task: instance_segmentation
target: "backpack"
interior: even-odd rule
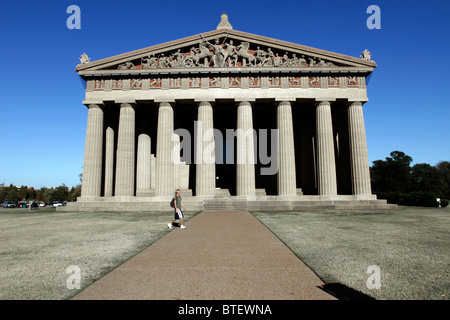
[[[170,205],[173,209],[174,207],[174,198],[173,198],[170,203]]]

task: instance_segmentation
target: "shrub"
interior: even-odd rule
[[[382,192],[378,194],[378,198],[386,199],[388,203],[394,203],[400,205],[414,206],[431,207],[438,207],[439,203],[435,199],[440,197],[433,192],[418,191],[408,192],[409,193],[401,192]],[[444,207],[449,203],[447,199],[441,198],[441,206]]]

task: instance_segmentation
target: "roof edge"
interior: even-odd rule
[[[76,72],[96,67],[100,65],[146,53],[147,52],[178,45],[206,37],[221,35],[232,35],[239,37],[249,38],[249,40],[256,40],[287,47],[298,50],[301,50],[313,54],[321,55],[332,58],[339,59],[364,66],[376,68],[377,66],[376,62],[343,54],[298,44],[286,41],[232,29],[218,29],[202,33],[201,33],[171,41],[120,54],[86,63],[77,65],[75,69]]]

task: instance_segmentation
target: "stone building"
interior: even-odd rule
[[[368,101],[366,80],[376,66],[367,50],[358,58],[234,30],[224,14],[215,30],[95,61],[83,54],[75,70],[86,83],[84,104],[88,109],[86,139],[81,197],[66,208],[91,211],[107,208],[111,210],[170,210],[169,202],[177,188],[181,188],[184,201],[189,209],[268,209],[331,208],[389,208],[384,200],[377,200],[371,191],[369,166],[362,105]]]

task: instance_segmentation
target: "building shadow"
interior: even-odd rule
[[[332,295],[338,299],[341,300],[376,300],[376,299],[363,293],[358,291],[343,284],[339,283],[329,283],[331,284],[326,284],[318,288]]]

